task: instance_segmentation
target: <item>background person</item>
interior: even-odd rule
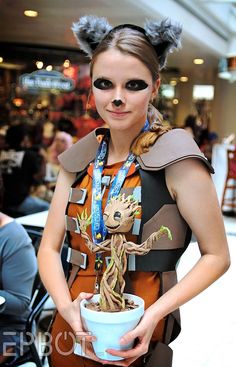
[[[7,147],[0,152],[0,164],[5,188],[3,206],[6,213],[15,217],[26,215],[46,210],[49,208],[49,203],[37,197],[33,197],[31,194],[32,187],[40,184],[43,182],[45,175],[45,161],[43,156],[34,149],[25,147],[25,140],[27,140],[27,126],[21,122],[20,124],[9,127],[6,134],[6,141]]]
[[[54,190],[60,167],[59,161],[58,160],[58,156],[67,149],[73,144],[73,138],[69,133],[62,131],[57,131],[55,135],[54,139],[52,143],[49,147],[47,151],[47,155],[46,172],[45,180],[47,183],[47,187]]]
[[[35,253],[31,240],[24,228],[12,218],[2,212],[3,186],[2,176],[0,171],[0,296],[5,298],[5,302],[0,307],[0,365],[4,364],[8,358],[13,359],[17,358],[23,350],[22,341],[26,342],[23,335],[25,328],[25,324],[30,311],[30,303],[33,284],[37,270],[37,265]]]

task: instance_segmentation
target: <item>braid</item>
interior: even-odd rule
[[[153,145],[159,137],[168,131],[172,128],[168,126],[163,126],[163,118],[160,112],[151,104],[149,104],[148,113],[148,120],[150,124],[150,130],[142,133],[136,138],[132,144],[131,148],[131,152],[138,156],[149,151],[149,147]]]

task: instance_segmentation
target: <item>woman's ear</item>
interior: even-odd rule
[[[152,100],[154,100],[156,97],[157,96],[161,81],[159,77],[153,84],[152,96]]]

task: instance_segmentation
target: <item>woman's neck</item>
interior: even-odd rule
[[[108,158],[107,162],[108,164],[112,164],[118,162],[125,161],[127,158],[133,141],[138,134],[140,132],[134,132],[133,134],[127,133],[123,131],[110,131],[110,136],[111,136],[109,145]]]
[[[140,128],[138,125],[135,130],[135,128],[134,128],[130,131],[120,131],[115,130],[115,131],[110,129],[110,141],[109,146],[107,163],[112,164],[118,162],[124,161],[126,160],[128,156],[133,142],[140,132]]]

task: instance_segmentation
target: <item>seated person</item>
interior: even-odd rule
[[[58,159],[58,155],[60,154],[70,147],[73,143],[73,138],[69,133],[62,131],[57,131],[57,132],[54,139],[52,144],[51,145],[48,149],[47,161],[46,170],[46,176],[45,180],[49,183],[53,184],[50,186],[54,186],[59,172],[60,167]]]
[[[0,365],[4,365],[7,359],[16,359],[22,352],[24,337],[25,324],[30,311],[29,305],[31,298],[33,284],[37,270],[37,265],[35,252],[30,238],[24,228],[12,218],[2,212],[2,201],[3,187],[2,178],[0,172],[0,295],[4,301],[0,306]]]
[[[45,175],[45,164],[43,156],[31,149],[24,147],[24,140],[27,135],[27,129],[26,125],[22,123],[11,127],[7,130],[6,137],[7,149],[2,150],[0,153],[0,165],[2,172],[5,189],[3,209],[4,207],[4,212],[15,217],[34,213],[46,210],[49,208],[49,203],[37,197],[31,196],[31,190],[32,186],[42,183]]]
[[[210,164],[212,160],[212,155],[213,145],[217,143],[218,139],[218,135],[214,132],[210,132],[207,130],[206,129],[202,135],[199,145],[200,150],[204,153],[205,157],[209,160]]]

